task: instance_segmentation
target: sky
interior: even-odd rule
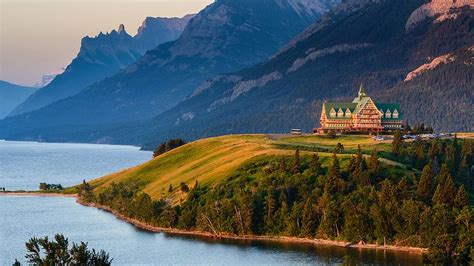
[[[179,17],[189,14],[198,12],[214,0],[89,0],[0,0],[0,79],[20,85],[31,86],[40,81],[43,75],[59,72],[69,64],[79,51],[81,39],[85,36],[95,36],[101,31],[105,33],[117,28],[119,24],[124,24],[127,31],[130,35],[135,35],[139,26],[147,16],[160,17]]]

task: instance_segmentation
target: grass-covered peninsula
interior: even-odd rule
[[[474,211],[472,204],[473,180],[472,174],[474,141],[465,139],[427,140],[402,141],[398,136],[392,141],[376,141],[366,136],[339,136],[333,139],[326,136],[300,136],[232,135],[196,141],[164,153],[144,164],[85,183],[68,191],[78,191],[82,202],[107,209],[146,228],[164,228],[217,236],[246,237],[288,237],[304,241],[317,239],[376,246],[418,247],[428,251],[425,255],[426,261],[448,263],[467,263],[473,259]]]

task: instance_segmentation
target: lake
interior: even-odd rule
[[[345,257],[351,257],[364,264],[393,264],[414,265],[421,264],[420,256],[403,252],[349,249],[336,247],[271,243],[258,241],[239,241],[231,240],[217,241],[199,238],[174,236],[166,234],[146,232],[116,218],[112,214],[90,207],[85,207],[76,203],[74,198],[52,197],[0,196],[0,265],[11,265],[15,258],[24,262],[25,248],[24,244],[30,237],[52,236],[56,233],[62,233],[74,242],[84,241],[89,243],[89,247],[108,251],[114,259],[113,264],[120,265],[184,264],[245,265],[279,264],[283,265],[304,264],[334,264],[343,262]],[[89,179],[146,161],[151,157],[151,153],[142,151],[135,147],[85,144],[52,144],[25,142],[0,142],[0,186],[4,186],[8,189],[22,189],[29,190],[38,188],[39,182],[58,183],[67,186],[79,183],[84,179]]]

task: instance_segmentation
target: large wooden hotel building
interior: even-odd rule
[[[321,127],[316,130],[320,133],[325,133],[330,131],[341,132],[351,131],[364,132],[376,132],[397,130],[402,128],[403,118],[400,104],[396,103],[375,103],[370,97],[366,95],[364,87],[361,85],[358,95],[352,102],[327,102],[323,103],[321,117],[320,121]]]

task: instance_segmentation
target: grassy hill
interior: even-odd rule
[[[379,245],[383,243],[396,246],[426,248],[428,252],[424,257],[426,262],[450,265],[454,264],[465,265],[472,259],[474,212],[472,205],[474,154],[474,142],[469,137],[433,140],[396,141],[393,150],[390,141],[375,141],[367,136],[339,136],[334,139],[324,136],[240,135],[232,135],[196,141],[165,153],[142,165],[100,178],[80,186],[78,192],[82,202],[99,205],[146,225],[189,233],[195,232],[216,236],[286,236],[309,239],[313,238]]]
[[[347,163],[352,153],[356,152],[359,144],[364,153],[368,153],[376,146],[378,151],[389,149],[389,144],[377,142],[366,136],[342,136],[335,139],[330,139],[324,136],[240,135],[229,135],[196,141],[185,145],[159,156],[141,165],[102,177],[89,183],[96,188],[96,192],[102,191],[113,183],[128,182],[137,182],[142,190],[154,199],[165,198],[173,198],[175,202],[179,199],[183,199],[186,195],[180,191],[179,186],[182,181],[191,187],[197,180],[201,185],[212,185],[224,180],[246,165],[256,162],[265,157],[281,156],[285,155],[290,156],[294,154],[296,149],[300,149],[303,156],[313,153],[317,151],[324,165],[329,163],[329,159],[336,145],[340,142],[345,148],[344,154],[340,154],[342,166]],[[398,163],[385,159],[380,159],[385,163],[395,165]],[[174,190],[169,192],[170,184]]]

